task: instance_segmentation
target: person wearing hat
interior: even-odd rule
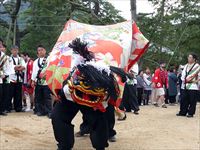
[[[16,112],[20,112],[25,111],[22,108],[22,90],[23,76],[23,72],[25,69],[25,63],[23,59],[18,55],[19,51],[19,50],[18,46],[14,45],[13,47],[12,45],[11,52],[13,54],[11,54],[9,62],[10,61],[12,65],[11,69],[11,73],[9,77],[10,77],[10,95],[8,103],[9,103],[8,109],[10,109],[7,111],[11,111],[12,109],[12,100],[13,98],[14,109]]]

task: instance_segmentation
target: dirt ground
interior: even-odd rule
[[[137,116],[132,113],[127,113],[127,120],[122,122],[116,121],[115,129],[117,130],[117,142],[113,143],[110,143],[108,150],[176,150],[200,150],[200,104],[198,104],[196,114],[194,118],[178,117],[175,116],[179,109],[179,106],[170,106],[166,109],[160,108],[156,108],[152,106],[141,106],[141,110],[139,115]],[[38,117],[32,114],[32,112],[27,112],[25,113],[11,113],[6,117],[0,117],[0,150],[56,150],[56,142],[54,139],[53,132],[51,124],[51,120],[46,117]],[[80,137],[75,139],[74,150],[93,150],[88,136],[84,137]],[[81,114],[79,113],[72,122],[75,124],[75,132],[78,131],[81,120]]]

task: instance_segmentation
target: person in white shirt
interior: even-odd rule
[[[31,78],[32,82],[32,87],[36,86],[35,87],[35,105],[34,114],[36,114],[38,116],[43,116],[47,115],[50,119],[51,115],[52,108],[51,99],[51,92],[46,82],[45,76],[42,77],[41,75],[41,71],[42,73],[47,65],[48,61],[48,60],[46,57],[46,50],[43,45],[39,45],[37,48],[37,52],[38,58],[34,61],[33,65],[33,69]]]
[[[11,73],[9,77],[10,79],[10,89],[9,108],[11,111],[12,107],[12,98],[13,100],[14,108],[16,112],[20,112],[25,111],[22,108],[22,88],[23,76],[23,72],[25,69],[25,63],[23,59],[18,55],[19,51],[19,50],[18,46],[12,46],[11,51],[12,54],[11,55],[9,61],[10,61],[12,65],[11,69]]]
[[[198,87],[199,75],[198,75],[200,71],[200,66],[197,62],[197,55],[193,54],[189,54],[188,58],[188,62],[185,66],[182,72],[181,81],[182,79],[182,84],[181,89],[183,90],[182,93],[182,97],[180,103],[180,110],[177,116],[186,116],[190,118],[191,117],[195,114],[197,101],[198,96],[198,92],[199,88]]]
[[[3,44],[1,44],[0,47],[0,115],[4,115],[5,116],[7,115],[6,110],[6,104],[7,98],[4,92],[6,91],[3,89],[7,88],[4,86],[4,81],[5,83],[7,76],[8,78],[9,72],[9,60],[7,56],[6,54],[5,56],[4,50],[5,52],[5,47],[7,47]]]
[[[4,102],[3,107],[3,109],[4,111],[2,112],[6,113],[10,112],[9,106],[12,104],[9,103],[10,89],[10,82],[9,75],[13,73],[11,72],[12,64],[9,60],[10,57],[7,55],[6,54],[6,46],[7,45],[3,44],[0,46],[0,50],[3,54],[4,52],[4,56],[6,60],[6,61],[3,67],[4,68],[3,71],[3,76],[2,83],[3,81],[2,88],[2,93],[3,91],[2,98]]]

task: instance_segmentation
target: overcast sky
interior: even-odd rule
[[[131,18],[130,5],[130,0],[107,0],[114,5],[116,9],[120,10],[121,12],[120,14],[125,18],[128,20],[132,19]],[[137,13],[141,13],[139,12],[145,13],[149,13],[153,12],[153,7],[150,2],[147,1],[149,0],[137,0]]]

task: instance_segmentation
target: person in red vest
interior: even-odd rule
[[[23,94],[24,98],[23,101],[25,106],[27,106],[26,97],[29,96],[30,100],[30,107],[27,107],[26,111],[30,111],[28,110],[33,109],[34,101],[33,91],[34,91],[32,86],[31,88],[31,78],[33,67],[33,62],[34,62],[30,57],[28,53],[25,52],[21,54],[21,56],[24,60],[26,64],[25,70],[24,73],[24,77],[23,90]]]
[[[168,87],[168,74],[166,68],[165,70],[166,66],[166,63],[162,62],[161,64],[160,62],[160,66],[159,68],[155,70],[154,76],[152,81],[153,83],[152,82],[152,87],[155,88],[157,98],[156,96],[156,99],[154,103],[154,106],[158,107],[159,106],[158,103],[160,100],[162,103],[162,108],[167,108],[166,104],[165,103],[165,89],[169,88]]]

